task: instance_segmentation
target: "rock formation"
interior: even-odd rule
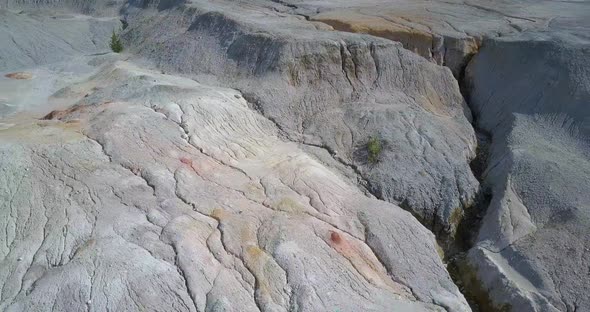
[[[408,310],[440,310],[439,306],[467,311],[465,300],[450,279],[435,249],[434,237],[408,213],[395,206],[364,196],[360,191],[304,153],[295,143],[280,141],[276,126],[248,107],[245,100],[234,90],[203,86],[191,80],[143,70],[128,62],[105,62],[94,75],[55,93],[52,97],[71,104],[68,110],[54,112],[42,120],[17,120],[3,133],[2,160],[3,176],[2,197],[7,199],[2,219],[5,232],[2,245],[2,311],[34,311],[53,306],[56,310],[130,310],[227,311],[260,310],[383,309],[393,305]]]
[[[478,236],[476,248],[470,251],[469,260],[477,270],[481,280],[498,302],[511,305],[515,311],[583,311],[590,306],[587,291],[590,287],[590,257],[590,195],[589,191],[590,171],[590,68],[588,64],[590,42],[573,33],[566,34],[550,34],[531,33],[487,41],[469,66],[467,78],[471,87],[470,99],[480,127],[492,134],[491,152],[485,177],[485,186],[491,190],[492,199]]]
[[[453,234],[465,208],[473,203],[479,184],[468,166],[475,153],[475,135],[469,123],[471,115],[459,91],[458,84],[447,69],[437,66],[406,50],[398,43],[362,35],[317,30],[315,25],[294,16],[267,10],[264,14],[245,5],[236,14],[233,2],[216,2],[215,5],[195,3],[166,10],[130,8],[127,19],[130,26],[126,36],[136,52],[149,58],[166,71],[177,71],[193,75],[197,80],[232,87],[242,91],[253,108],[275,123],[289,140],[325,149],[338,161],[354,170],[360,183],[378,198],[402,205],[435,231]],[[377,164],[368,163],[364,146],[373,135],[383,140],[384,150]]]
[[[587,2],[445,1],[392,1],[203,0],[55,1],[5,0],[0,3],[0,291],[0,311],[471,311],[589,311],[590,269],[590,109],[590,37],[590,7]],[[124,53],[109,52],[109,39],[114,31],[123,39]],[[476,134],[488,137],[488,149],[478,146]],[[446,262],[459,267],[452,281]]]

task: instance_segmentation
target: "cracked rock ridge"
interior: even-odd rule
[[[130,4],[125,11],[129,26],[123,36],[130,44],[133,52],[145,57],[167,72],[179,72],[206,83],[234,88],[241,91],[252,107],[277,125],[286,139],[301,144],[325,149],[335,161],[352,173],[352,181],[379,198],[398,205],[409,211],[434,232],[453,237],[464,210],[473,204],[479,185],[468,164],[475,155],[475,134],[470,124],[471,114],[450,71],[434,64],[405,49],[397,42],[365,35],[317,29],[317,25],[297,15],[281,12],[281,4],[255,1],[238,4],[230,1],[209,2],[197,1],[175,5],[165,10],[158,9],[158,3]],[[377,164],[369,163],[365,147],[370,137],[380,137],[384,147]]]
[[[469,311],[468,305],[451,280],[436,250],[434,236],[407,212],[394,205],[366,196],[355,186],[302,151],[297,143],[281,140],[276,126],[251,108],[236,90],[205,86],[188,79],[143,69],[130,61],[104,60],[93,74],[53,94],[50,100],[68,104],[66,110],[54,111],[41,120],[12,116],[13,126],[0,132],[1,196],[3,200],[0,241],[1,311],[85,310],[250,311],[387,310],[390,306],[409,311]]]
[[[474,310],[553,311],[587,311],[589,282],[588,153],[588,40],[590,13],[587,1],[395,1],[324,1],[86,0],[7,0],[0,2],[0,274],[0,311],[84,310],[225,311],[359,311],[466,311],[470,309],[442,264],[432,230],[448,249],[457,231],[475,216],[486,214],[466,256],[468,276],[491,306],[473,306]],[[477,160],[488,160],[479,186],[468,165],[477,154],[473,126],[489,136],[490,154]],[[367,140],[377,136],[384,147],[376,163],[367,162]],[[108,38],[113,30],[120,32],[126,49],[122,55],[108,51]],[[477,194],[490,194],[488,212],[479,210]],[[470,106],[463,100],[456,77]]]

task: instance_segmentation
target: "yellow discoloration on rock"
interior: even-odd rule
[[[220,222],[227,217],[227,212],[222,208],[214,208],[211,213],[210,216]]]
[[[436,242],[435,241],[435,246],[438,256],[439,254],[440,259],[444,261],[445,257],[445,253],[442,247]]]
[[[305,208],[291,198],[287,197],[283,197],[280,201],[273,205],[274,208],[281,211],[293,213],[302,212],[306,211],[305,210]]]
[[[0,128],[0,141],[14,141],[22,143],[47,144],[61,143],[81,141],[86,138],[82,133],[80,123],[79,121],[64,122],[58,121],[46,121],[32,120],[20,120],[11,122],[9,127],[4,128]]]
[[[395,282],[390,278],[385,268],[368,248],[357,240],[342,232],[334,231],[330,231],[327,240],[328,244],[344,257],[349,260],[352,265],[360,275],[372,284],[382,288],[388,288],[396,293],[406,297],[411,297],[411,293],[402,285]]]
[[[451,215],[449,219],[449,223],[455,227],[457,227],[461,221],[464,215],[463,210],[462,208],[455,208],[451,213]]]
[[[254,242],[257,240],[255,230],[248,222],[243,222],[241,223],[236,224],[233,226],[240,226],[239,231],[239,236],[243,245]]]
[[[273,289],[277,289],[279,280],[269,279],[269,277],[277,278],[276,277],[277,270],[281,270],[266,252],[255,245],[250,245],[246,247],[244,257],[244,263],[256,279],[256,290],[263,301],[272,302],[280,302],[280,297],[276,291],[272,291]]]
[[[334,11],[316,15],[313,20],[325,23],[337,30],[349,32],[369,34],[395,41],[401,42],[405,48],[413,51],[425,57],[430,57],[430,50],[433,44],[433,36],[429,32],[406,25],[405,21],[410,20],[406,17],[402,18],[394,16],[387,18],[373,16],[369,16],[354,12],[345,12]]]
[[[252,273],[255,277],[258,284],[257,287],[260,291],[262,291],[268,295],[268,282],[265,277],[263,268],[266,261],[266,253],[257,246],[251,245],[245,248],[244,263]]]
[[[256,261],[261,260],[262,255],[264,255],[264,251],[262,250],[257,246],[252,246],[252,245],[246,247],[246,251],[248,255],[250,260]]]
[[[246,194],[249,198],[254,199],[258,199],[256,200],[263,201],[266,197],[265,198],[264,188],[258,183],[253,182],[249,182],[244,185],[243,189],[244,189]]]

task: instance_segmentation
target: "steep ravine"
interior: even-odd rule
[[[508,305],[499,306],[493,302],[487,290],[478,278],[476,270],[466,259],[468,251],[475,245],[482,221],[490,204],[492,194],[489,186],[485,184],[484,174],[488,166],[492,141],[492,135],[485,130],[478,127],[478,117],[470,100],[470,85],[467,80],[466,70],[470,62],[477,54],[482,43],[478,43],[476,48],[459,57],[463,60],[461,64],[453,64],[456,68],[451,68],[466,102],[472,113],[472,126],[476,134],[477,140],[476,153],[470,164],[470,168],[480,184],[476,197],[472,205],[465,208],[464,214],[458,225],[455,236],[451,239],[443,232],[433,231],[444,252],[444,258],[449,274],[461,292],[465,297],[474,312],[486,312],[511,311]]]
[[[452,193],[451,189],[463,188],[460,181],[452,182],[449,189],[444,182],[446,177],[453,177],[461,170],[470,170],[468,166],[446,171],[444,162],[421,165],[421,175],[441,175],[443,183],[433,186],[433,193],[443,193],[444,202],[433,202],[434,213],[421,215],[415,212],[425,208],[415,205],[421,202],[411,190],[422,187],[420,183],[405,189],[382,187],[388,181],[412,181],[414,175],[383,179],[375,178],[375,173],[393,173],[415,167],[415,162],[399,162],[397,154],[408,153],[398,142],[406,139],[393,131],[383,133],[385,140],[397,141],[386,150],[388,157],[375,166],[360,165],[353,156],[376,131],[383,131],[394,124],[416,130],[417,136],[429,138],[436,129],[425,129],[415,119],[432,117],[399,117],[393,114],[368,118],[351,110],[343,114],[348,118],[342,125],[331,125],[335,121],[323,119],[328,108],[340,113],[341,107],[372,100],[373,95],[390,91],[392,82],[406,86],[402,90],[413,98],[423,96],[423,89],[413,94],[412,85],[422,83],[413,80],[418,77],[430,80],[440,79],[444,84],[457,89],[450,97],[448,87],[427,91],[443,99],[442,107],[464,101],[458,91],[463,82],[446,81],[454,77],[441,68],[426,61],[420,56],[396,48],[397,43],[386,38],[385,42],[364,43],[367,37],[341,32],[315,32],[309,36],[315,40],[285,39],[283,33],[266,35],[259,31],[249,34],[250,28],[262,27],[256,24],[245,26],[236,16],[215,12],[183,12],[180,19],[173,10],[165,19],[173,19],[172,25],[190,20],[189,33],[181,33],[173,40],[152,39],[148,27],[149,18],[130,16],[131,22],[125,37],[135,44],[134,38],[149,38],[138,43],[138,52],[152,58],[165,70],[193,74],[205,68],[218,79],[243,92],[251,107],[276,125],[284,138],[298,143],[323,149],[337,162],[352,170],[361,189],[380,199],[393,202],[410,212],[436,235],[451,267],[460,265],[459,259],[469,248],[489,200],[486,191],[475,189],[471,195]],[[480,134],[481,139],[471,160],[473,175],[480,177],[487,158],[486,138]],[[239,65],[235,68],[228,61],[220,71],[217,66],[198,59],[187,59],[189,54],[214,55],[222,60],[225,54]],[[447,218],[456,228],[451,230],[437,214],[436,208],[452,203],[460,205],[459,212]],[[485,295],[471,293],[471,287],[462,287],[466,297],[479,306],[483,306]],[[444,149],[438,142],[428,142],[417,152],[409,153],[414,160],[423,157],[423,147],[427,152],[431,144]],[[350,138],[341,140],[345,143],[331,139],[341,131],[350,132]],[[471,146],[456,144],[464,148],[460,151],[450,151],[456,160]],[[251,75],[257,83],[254,89],[251,81],[244,83],[239,77]],[[377,118],[380,122],[367,132],[365,123]],[[429,105],[410,112],[416,112],[441,109]],[[443,141],[459,138],[463,133],[450,134]],[[474,132],[473,126],[465,123],[464,133]],[[271,84],[264,78],[269,72],[274,74]],[[340,40],[339,46],[333,47],[330,40]],[[455,282],[460,285],[459,273],[454,275]],[[464,64],[456,77],[463,77]],[[243,48],[244,39],[248,40],[247,50]],[[331,90],[334,85],[339,86],[337,93]],[[225,77],[228,72],[236,72],[232,77]],[[439,124],[439,120],[431,120],[429,124]],[[217,38],[221,32],[225,33],[222,39]],[[166,51],[155,54],[154,49]],[[395,74],[397,79],[386,80]],[[283,79],[287,79],[290,83],[282,84]],[[400,164],[392,168],[389,163]],[[283,78],[285,70],[289,76]],[[411,131],[405,137],[413,135]],[[166,56],[174,51],[173,56]]]
[[[505,308],[494,305],[485,289],[478,280],[473,268],[465,261],[466,254],[474,244],[483,218],[490,203],[491,195],[489,189],[482,184],[484,172],[488,163],[491,141],[491,135],[484,130],[477,127],[477,117],[473,116],[472,124],[477,137],[476,156],[470,161],[470,167],[474,175],[481,184],[472,205],[464,207],[464,215],[459,222],[453,238],[447,232],[433,229],[432,221],[423,219],[415,215],[420,222],[434,233],[441,248],[448,271],[452,279],[466,299],[474,312],[485,312],[504,311]],[[369,195],[384,201],[383,196],[371,186],[371,182],[365,177],[360,169],[354,164],[341,157],[333,150],[329,146],[312,144],[291,138],[281,127],[280,123],[267,116],[261,106],[260,101],[251,94],[243,94],[250,107],[275,124],[280,131],[283,138],[300,144],[325,150],[335,161],[350,169],[354,173],[359,189]],[[459,68],[455,76],[467,104],[471,108],[469,104],[468,84],[464,81],[466,68],[469,61],[476,53],[464,56],[466,63]],[[411,212],[411,208],[404,205],[405,200],[401,198],[399,206]],[[325,162],[324,158],[318,160]]]
[[[482,223],[475,247],[469,251],[468,260],[476,269],[477,275],[498,305],[507,306],[516,311],[576,311],[590,306],[587,291],[590,281],[586,268],[590,265],[587,255],[590,241],[589,223],[590,217],[588,188],[590,179],[590,133],[587,121],[590,116],[590,69],[587,60],[590,43],[584,35],[590,27],[587,22],[580,22],[577,28],[553,29],[543,32],[525,32],[519,35],[487,39],[467,69],[467,78],[470,103],[478,120],[477,125],[494,135],[484,184],[490,188],[492,197],[488,211]]]
[[[475,245],[477,236],[480,229],[482,220],[486,213],[491,201],[491,190],[484,183],[484,174],[487,167],[490,153],[490,148],[492,141],[492,136],[484,130],[477,127],[478,116],[474,114],[472,123],[477,136],[477,142],[476,157],[471,161],[470,166],[474,175],[480,183],[478,194],[474,205],[465,211],[465,214],[458,227],[457,233],[454,241],[445,246],[445,260],[449,274],[459,289],[463,294],[474,312],[492,312],[500,310],[492,301],[486,289],[478,279],[474,269],[466,260],[467,252]],[[469,100],[469,88],[465,80],[465,72],[471,56],[466,65],[462,67],[459,75],[456,75],[463,95],[467,103],[473,112],[473,108]]]
[[[466,254],[474,244],[483,218],[490,203],[491,197],[491,192],[487,186],[483,185],[483,175],[488,163],[491,141],[491,134],[477,127],[477,116],[473,114],[472,125],[477,137],[477,144],[475,156],[470,163],[470,167],[474,175],[480,183],[479,189],[475,198],[471,205],[464,207],[464,214],[460,221],[453,238],[447,232],[435,229],[430,220],[425,220],[415,215],[425,226],[433,231],[444,253],[448,271],[460,290],[465,296],[473,310],[482,312],[493,311],[500,309],[492,303],[485,289],[478,280],[473,268],[465,260]],[[434,35],[406,29],[386,31],[373,31],[365,25],[354,26],[354,20],[347,24],[341,22],[342,16],[333,20],[325,17],[316,17],[315,20],[326,23],[340,31],[366,33],[387,39],[401,42],[405,48],[433,62],[441,62],[445,67],[444,58],[437,60],[434,56]],[[473,38],[464,38],[465,46],[472,46],[462,52],[454,51],[454,53],[464,53],[464,54],[450,56],[454,59],[461,59],[459,63],[451,63],[451,68],[466,102],[469,108],[473,110],[469,100],[469,87],[466,81],[465,71],[469,62],[477,53],[480,44],[472,44],[480,41]],[[356,171],[359,177],[365,182],[363,186],[367,186],[366,178],[357,169]],[[416,47],[424,44],[425,38],[429,38],[428,46],[421,49]],[[353,166],[336,157],[333,152],[329,151],[332,156],[348,166]],[[403,198],[399,205],[407,210],[412,211],[409,207],[405,207]],[[383,199],[379,193],[371,192],[378,198]]]
[[[447,268],[452,278],[466,298],[474,311],[487,312],[502,310],[504,307],[497,307],[491,300],[485,288],[478,280],[474,268],[469,265],[465,258],[467,252],[474,246],[483,218],[491,201],[491,189],[483,184],[484,180],[483,176],[488,164],[492,135],[478,126],[478,116],[473,114],[472,124],[477,137],[477,144],[475,157],[470,161],[470,167],[474,175],[480,183],[476,198],[470,206],[465,207],[463,216],[459,222],[455,236],[451,237],[444,231],[434,229],[432,223],[424,220],[416,216],[425,226],[432,230],[444,252]],[[470,61],[477,53],[481,43],[473,44],[480,41],[469,37],[462,40],[467,42],[463,45],[473,47],[462,52],[454,51],[454,53],[465,53],[461,55],[452,55],[450,58],[463,60],[457,63],[445,64],[444,58],[437,60],[433,51],[436,45],[434,41],[435,35],[402,29],[387,31],[378,30],[373,31],[365,25],[354,26],[354,20],[347,24],[341,21],[342,16],[333,20],[325,17],[315,18],[317,20],[326,23],[341,31],[366,33],[383,38],[402,42],[404,47],[433,62],[439,62],[445,66],[450,65],[465,100],[470,109],[474,111],[469,99],[469,85],[466,81],[466,69]],[[426,38],[430,38],[427,47],[420,49],[416,47]],[[409,207],[404,207],[403,199],[400,206],[410,211]],[[461,39],[452,38],[452,39],[461,41]],[[374,195],[379,198],[379,193]]]
[[[494,306],[487,293],[478,280],[473,268],[465,261],[467,251],[473,246],[483,218],[489,205],[491,197],[490,190],[482,185],[484,172],[487,166],[491,141],[491,135],[484,130],[477,128],[477,119],[475,115],[472,122],[477,138],[476,156],[470,162],[471,170],[480,183],[480,187],[472,205],[465,207],[464,214],[460,221],[454,237],[450,237],[447,232],[433,229],[431,221],[426,221],[415,215],[420,222],[434,233],[442,250],[449,274],[470,305],[474,312],[489,312],[497,311],[498,307]],[[359,188],[368,195],[384,201],[382,195],[371,186],[371,182],[367,179],[355,164],[349,162],[341,157],[333,150],[329,146],[312,144],[290,138],[278,122],[269,117],[264,111],[260,104],[260,100],[250,93],[245,93],[244,96],[250,107],[275,124],[280,131],[283,138],[304,145],[324,150],[337,162],[348,168],[354,174]],[[469,105],[468,85],[464,80],[466,66],[473,55],[466,56],[466,63],[459,70],[456,76],[458,84],[467,104]],[[411,212],[410,207],[405,207],[403,198],[399,206]],[[327,164],[324,158],[318,159]]]
[[[171,20],[170,25],[187,25],[188,33],[178,32],[172,39],[162,40],[156,34],[162,31],[149,29],[154,23],[150,14],[129,14],[130,26],[125,36],[138,52],[152,59],[167,72],[180,72],[186,74],[197,74],[203,69],[221,84],[241,90],[253,109],[275,124],[281,131],[282,137],[298,143],[322,149],[336,162],[351,170],[359,187],[378,198],[396,203],[406,210],[414,212],[414,216],[435,233],[442,248],[452,277],[474,309],[481,311],[493,311],[488,295],[479,284],[474,272],[462,259],[473,244],[489,202],[489,191],[479,185],[469,200],[462,199],[463,195],[451,192],[441,183],[433,189],[453,198],[446,202],[461,203],[464,212],[448,219],[457,223],[454,231],[436,225],[444,223],[429,215],[416,214],[415,195],[403,188],[382,189],[383,182],[373,176],[374,172],[395,172],[403,168],[412,168],[417,164],[393,160],[399,152],[400,146],[395,146],[388,152],[397,168],[381,165],[391,163],[389,158],[374,168],[359,168],[350,154],[359,149],[368,137],[387,127],[386,121],[394,120],[402,126],[417,129],[420,136],[429,137],[413,119],[383,114],[381,123],[368,131],[362,125],[354,126],[358,121],[365,122],[363,115],[346,112],[347,121],[340,125],[332,125],[338,120],[340,107],[370,100],[372,95],[390,91],[389,76],[396,75],[395,83],[405,85],[403,92],[414,98],[424,91],[413,92],[411,87],[417,77],[426,76],[430,79],[447,79],[453,75],[438,76],[440,67],[423,66],[422,58],[413,53],[399,53],[393,41],[374,43],[367,47],[358,41],[361,37],[338,32],[315,32],[305,39],[287,37],[283,32],[266,34],[267,30],[257,23],[240,20],[250,13],[245,10],[240,17],[228,14],[219,8],[220,12],[183,11],[181,15],[173,10],[155,18],[163,21]],[[468,130],[477,134],[477,144],[471,157],[471,166],[464,167],[481,182],[488,156],[489,136],[476,129],[477,120],[472,120]],[[455,176],[456,170],[443,171],[444,165],[426,163],[421,172],[440,174],[444,177]],[[459,87],[467,101],[463,65],[454,76],[460,80],[451,83]],[[349,138],[333,141],[333,137],[341,131],[350,132]],[[215,55],[217,61],[210,63],[206,57],[193,59],[192,55]],[[446,97],[447,88],[431,90],[439,96]],[[326,111],[338,111],[337,118],[326,119]],[[298,21],[285,27],[299,28],[302,22]],[[331,47],[331,40],[340,40],[338,47]],[[395,132],[386,132],[384,138],[397,136]],[[458,99],[447,97],[444,101],[451,104]],[[412,181],[412,176],[402,177],[400,181]],[[447,134],[451,139],[462,134]],[[420,153],[416,153],[412,158],[421,158]],[[469,58],[471,51],[460,58]],[[252,77],[245,82],[242,77]],[[443,206],[439,201],[434,207]],[[337,92],[331,90],[338,85]]]
[[[456,283],[476,310],[483,311],[575,311],[588,306],[588,298],[584,290],[590,285],[590,281],[584,273],[588,263],[585,257],[589,240],[588,223],[589,218],[587,189],[590,172],[588,134],[588,101],[590,97],[590,71],[586,60],[590,43],[572,31],[568,33],[524,33],[513,36],[486,39],[478,53],[472,59],[463,74],[462,89],[474,115],[474,124],[482,139],[478,141],[481,150],[488,150],[474,159],[472,169],[480,181],[480,201],[472,215],[468,210],[463,221],[464,229],[458,231],[458,237],[464,239],[456,245],[459,253],[450,256],[448,269]]]

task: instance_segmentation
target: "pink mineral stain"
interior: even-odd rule
[[[193,164],[192,159],[185,157],[181,157],[180,159],[181,163],[185,164],[192,167]]]

